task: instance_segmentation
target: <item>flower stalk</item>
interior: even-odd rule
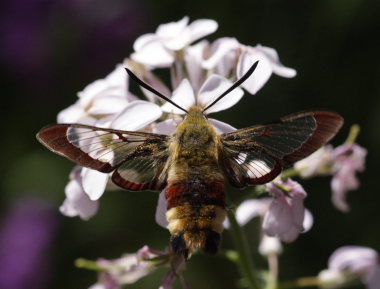
[[[351,144],[355,143],[356,140],[360,132],[360,126],[357,124],[355,124],[351,126],[348,137],[347,138],[345,141],[345,144]]]
[[[230,224],[231,235],[234,241],[236,250],[238,254],[237,261],[240,267],[241,271],[245,278],[249,289],[260,289],[261,287],[259,284],[258,279],[254,265],[250,257],[252,256],[249,248],[247,240],[232,211],[228,211],[227,215],[229,220]]]
[[[280,289],[284,289],[299,288],[308,287],[319,286],[320,284],[319,278],[314,276],[310,276],[312,277],[304,277],[300,278],[290,281],[283,282],[279,283],[277,288]]]
[[[78,268],[90,270],[97,271],[103,271],[104,269],[95,261],[90,260],[82,258],[79,258],[75,260],[75,266]]]

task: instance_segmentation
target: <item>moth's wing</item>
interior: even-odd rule
[[[325,144],[336,134],[343,124],[343,118],[336,113],[327,111],[313,111],[309,112],[297,113],[282,118],[276,122],[254,126],[221,135],[220,161],[225,174],[231,183],[235,186],[240,188],[250,185],[254,185],[266,183],[272,180],[281,173],[283,167],[287,165],[292,164],[308,156]]]
[[[170,136],[155,134],[108,129],[78,124],[58,124],[43,128],[37,135],[37,139],[50,150],[71,160],[82,166],[90,168],[105,173],[109,173],[114,171],[112,178],[113,182],[123,188],[131,190],[160,190],[165,186],[166,180],[166,172],[164,169],[168,156],[168,145],[170,141]]]

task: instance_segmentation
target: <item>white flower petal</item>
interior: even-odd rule
[[[260,216],[263,217],[268,210],[270,204],[272,200],[269,198],[264,198],[262,199],[253,199],[247,200],[240,204],[237,210],[236,211],[236,218],[238,223],[242,226],[249,222],[252,218]]]
[[[215,119],[210,118],[208,119],[219,133],[228,133],[236,130],[236,128],[230,125],[229,124]]]
[[[264,85],[270,77],[272,73],[272,67],[270,63],[263,53],[253,53],[243,52],[240,57],[238,62],[237,69],[237,77],[240,78],[246,73],[255,61],[259,60],[259,62],[256,69],[253,73],[242,85],[248,92],[252,94],[256,94]]]
[[[70,106],[58,113],[57,120],[58,123],[74,123],[78,121],[83,115],[85,113],[83,108],[77,103],[74,104]]]
[[[187,109],[194,105],[195,105],[195,97],[193,89],[188,79],[183,79],[179,85],[173,93],[171,100],[180,106],[185,109]],[[172,105],[171,103],[167,102],[160,108],[164,111],[169,113],[180,114],[184,114],[184,112],[178,108]]]
[[[273,72],[274,73],[280,76],[288,78],[291,78],[296,76],[296,70],[286,67],[285,66],[281,64],[278,54],[276,50],[272,48],[260,45],[258,45],[254,48],[267,56],[271,63]]]
[[[71,180],[66,186],[65,190],[66,198],[63,203],[59,209],[62,214],[66,216],[72,217],[77,216],[84,220],[88,220],[89,219],[96,214],[99,205],[97,201],[91,201],[88,196],[84,193],[83,188],[80,183],[76,180]]]
[[[176,51],[180,50],[190,43],[189,41],[190,37],[190,32],[187,27],[189,19],[186,15],[184,18],[178,21],[160,25],[156,31],[156,33],[160,38],[163,45],[170,50]]]
[[[99,172],[91,169],[85,168],[83,168],[81,174],[82,178],[82,182],[83,188],[85,192],[89,197],[92,201],[98,200],[102,195],[104,192],[109,178],[109,174]]]
[[[146,45],[140,50],[136,52],[131,54],[131,58],[135,61],[149,66],[158,67],[168,67],[174,62],[174,58],[170,51],[165,48],[161,42],[156,41],[150,43]]]
[[[345,285],[345,283],[347,279],[345,272],[335,270],[331,270],[325,269],[327,270],[322,270],[318,275],[318,280],[322,288],[339,288]]]
[[[77,94],[79,98],[79,104],[85,109],[90,106],[95,98],[100,96],[103,94],[104,96],[104,91],[109,87],[104,79],[99,79],[89,84],[81,91],[77,93]]]
[[[118,96],[112,95],[114,96],[110,95],[107,97],[103,97],[96,100],[92,106],[88,109],[87,113],[92,114],[98,115],[113,114],[119,113],[126,107],[128,103],[125,98],[122,98]]]
[[[174,132],[177,127],[177,125],[184,119],[180,118],[171,118],[158,123],[154,126],[152,133],[171,135]]]
[[[105,284],[97,283],[94,284],[87,289],[108,289]]]
[[[206,81],[200,89],[198,97],[198,104],[204,107],[210,104],[218,97],[229,88],[233,84],[230,81],[218,75],[211,75]],[[238,102],[242,97],[244,93],[242,89],[237,88],[231,92],[207,110],[207,113],[217,112],[225,109],[229,108]]]
[[[105,79],[107,83],[110,87],[116,87],[121,89],[126,92],[124,93],[126,94],[128,90],[128,79],[127,74],[125,70],[124,65],[120,64],[118,64],[115,69],[111,73],[107,75]]]
[[[137,51],[143,50],[145,46],[152,42],[156,42],[159,38],[160,37],[153,33],[150,33],[142,35],[136,39],[133,45],[134,50]]]
[[[115,116],[114,115],[110,115],[101,118],[96,121],[94,125],[95,127],[106,128],[110,128],[112,122],[115,118]]]
[[[157,35],[163,38],[169,38],[178,36],[186,27],[189,21],[189,18],[190,17],[186,16],[180,20],[176,22],[172,22],[164,24],[159,25],[159,26],[156,31]]]
[[[201,64],[203,60],[205,52],[208,49],[209,45],[208,41],[205,40],[200,42],[195,45],[188,47],[185,51],[185,56],[186,66],[190,81],[192,85],[194,91],[198,91],[205,79],[206,73]]]
[[[110,73],[103,79],[97,80],[90,84],[85,87],[83,91],[78,92],[79,102],[82,107],[87,110],[89,106],[92,106],[94,101],[98,98],[111,96],[116,96],[122,98],[126,101],[128,101],[128,78],[125,70],[122,64],[118,64],[114,70]]]
[[[216,67],[229,52],[230,54],[230,52],[238,49],[240,45],[238,41],[234,38],[230,38],[224,37],[226,38],[221,38],[217,40],[213,43],[212,48],[211,48],[213,51],[210,57],[202,63],[203,68],[208,69],[212,69]]]
[[[167,204],[166,198],[165,195],[165,190],[164,190],[160,193],[159,197],[155,215],[155,219],[157,224],[166,229],[167,229],[168,225],[168,222],[166,218]]]
[[[190,42],[193,42],[199,39],[216,31],[218,27],[218,23],[216,21],[209,19],[200,19],[193,22],[189,25],[190,35]]]
[[[111,127],[115,129],[126,130],[137,130],[142,128],[151,123],[159,118],[162,114],[160,107],[155,104],[146,101],[138,100],[139,101],[134,101],[128,104],[122,112],[115,118],[111,124]]]
[[[175,37],[163,41],[164,46],[170,50],[174,51],[178,51],[184,49],[190,42],[190,33],[189,29],[185,29]]]
[[[283,250],[282,244],[281,244],[280,240],[276,237],[271,237],[264,234],[259,245],[259,253],[264,256],[277,255],[281,254]]]
[[[310,230],[313,225],[314,222],[312,213],[307,209],[305,209],[304,215],[303,226],[304,230],[303,233],[304,233]]]

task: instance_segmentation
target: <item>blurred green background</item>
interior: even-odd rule
[[[161,250],[168,244],[169,233],[155,224],[154,217],[157,197],[155,193],[118,191],[108,192],[102,197],[98,214],[89,221],[60,216],[58,209],[64,198],[64,188],[73,164],[51,153],[36,141],[35,135],[42,126],[55,122],[57,113],[77,100],[76,93],[94,80],[104,77],[125,57],[131,53],[134,40],[141,34],[153,32],[159,24],[178,20],[187,15],[193,20],[200,18],[214,18],[219,24],[219,29],[207,39],[229,36],[235,37],[242,43],[253,46],[259,43],[277,49],[283,64],[296,69],[298,73],[294,80],[273,76],[255,97],[247,95],[238,105],[213,116],[238,128],[276,119],[290,113],[307,109],[327,109],[339,112],[346,120],[345,126],[333,141],[334,145],[342,144],[351,124],[358,123],[362,128],[358,142],[368,149],[367,170],[359,176],[361,183],[360,189],[349,193],[350,213],[341,213],[331,205],[330,177],[301,181],[309,195],[305,203],[315,216],[315,226],[295,242],[287,245],[280,261],[280,279],[285,279],[316,274],[326,266],[328,256],[338,247],[345,245],[360,245],[372,247],[380,253],[380,201],[379,186],[380,138],[380,1],[354,0],[233,1],[229,0],[211,1],[138,0],[134,1],[97,0],[5,0],[0,3],[0,29],[3,41],[0,47],[0,74],[2,94],[2,134],[0,145],[2,156],[0,194],[0,213],[3,229],[8,216],[17,202],[26,198],[37,198],[48,204],[52,213],[45,219],[54,219],[56,229],[46,257],[36,268],[35,277],[45,281],[27,288],[87,288],[97,280],[94,272],[74,268],[74,260],[79,257],[94,259],[100,257],[115,258],[126,252],[134,252],[145,244]],[[196,255],[188,264],[187,276],[193,288],[234,288],[240,275],[234,265],[219,256]],[[166,271],[161,270],[126,288],[157,288]],[[245,227],[254,252],[258,246],[257,223],[253,222]],[[229,232],[224,233],[223,248],[231,248],[232,244]],[[231,198],[243,198],[246,192],[230,190]],[[265,266],[265,261],[257,254],[255,262]],[[31,242],[37,237],[29,235],[23,237]],[[16,253],[0,250],[0,255]]]

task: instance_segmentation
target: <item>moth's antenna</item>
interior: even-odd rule
[[[209,105],[205,108],[203,109],[203,113],[204,112],[211,107],[221,99],[233,90],[238,87],[245,81],[249,78],[256,68],[258,64],[259,61],[256,61],[250,68],[241,78],[234,82],[232,86],[230,87],[218,97]]]
[[[176,107],[180,109],[186,113],[188,113],[188,111],[172,101],[172,100],[167,97],[159,92],[149,85],[137,77],[132,71],[127,68],[125,68],[130,78],[134,80],[137,84],[153,93],[157,96],[167,101]]]

